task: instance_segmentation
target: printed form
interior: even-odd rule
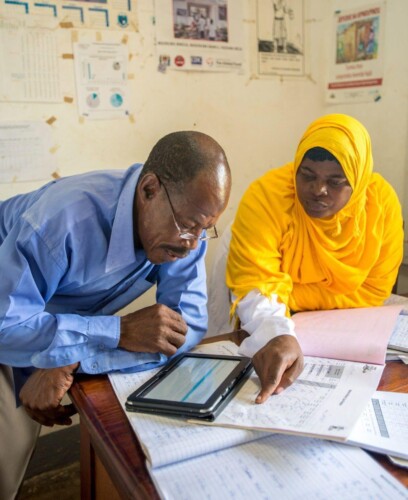
[[[383,371],[384,366],[322,358],[305,357],[305,365],[302,373],[293,385],[278,395],[274,395],[261,405],[253,404],[261,386],[257,376],[254,372],[233,399],[211,425],[246,428],[266,431],[292,433],[339,440],[346,440],[377,387]]]
[[[363,448],[377,452],[386,453],[399,458],[408,459],[408,394],[401,393],[377,391],[374,395],[364,411],[349,437],[347,443],[363,447]]]

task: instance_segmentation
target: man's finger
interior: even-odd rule
[[[56,423],[52,420],[54,419],[49,419],[47,416],[42,413],[37,411],[33,411],[29,409],[25,408],[26,411],[30,418],[43,426],[51,427]]]
[[[61,405],[59,408],[62,410],[58,412],[60,417],[66,417],[64,418],[70,417],[76,414],[78,412],[73,404],[68,404],[66,405]]]
[[[186,339],[185,335],[176,332],[172,332],[167,338],[167,341],[171,344],[177,348],[181,347],[184,343],[185,343]]]
[[[184,335],[188,332],[188,327],[186,323],[180,315],[179,314],[175,321],[173,321],[171,325],[170,325],[172,329],[180,334]]]
[[[72,421],[71,416],[77,413],[74,404],[63,405],[65,406],[60,405],[56,408],[45,410],[32,409],[25,407],[26,411],[31,418],[42,425],[48,426],[52,426],[56,424],[61,425],[71,425]]]
[[[162,347],[160,349],[159,347],[159,352],[167,356],[171,356],[175,354],[177,352],[178,348],[178,347],[168,340],[167,341],[162,343]]]

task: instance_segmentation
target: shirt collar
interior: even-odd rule
[[[136,260],[134,241],[133,210],[133,204],[136,187],[143,164],[136,164],[129,168],[126,174],[126,179],[118,200],[116,211],[113,223],[107,256],[105,271],[110,272],[120,267],[124,267],[134,264]]]

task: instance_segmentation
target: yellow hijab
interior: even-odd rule
[[[403,241],[401,210],[396,194],[389,184],[378,174],[373,174],[373,163],[370,138],[362,124],[350,116],[339,114],[332,114],[321,117],[309,126],[301,139],[293,162],[269,172],[251,185],[241,201],[233,227],[227,267],[227,284],[239,301],[254,288],[269,297],[275,293],[292,311],[378,305],[390,294],[402,259]],[[353,190],[350,200],[343,209],[328,219],[311,218],[305,212],[296,195],[296,172],[306,152],[315,147],[323,147],[337,158]]]

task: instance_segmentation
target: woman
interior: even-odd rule
[[[270,394],[279,392],[292,383],[301,371],[303,363],[300,347],[296,339],[290,312],[309,310],[379,306],[390,294],[396,279],[403,252],[403,235],[401,209],[397,196],[392,187],[378,174],[372,172],[373,166],[370,137],[362,124],[350,116],[339,114],[331,114],[320,118],[311,124],[302,137],[293,162],[269,172],[251,185],[241,201],[233,226],[227,266],[227,283],[234,301],[232,310],[240,319],[242,328],[251,335],[241,345],[241,353],[251,356],[263,387],[256,402],[263,402]]]

